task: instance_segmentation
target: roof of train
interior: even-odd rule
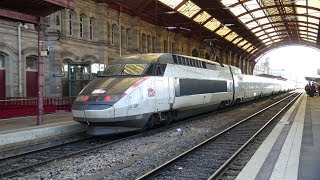
[[[188,56],[176,54],[168,53],[147,53],[145,54],[138,54],[126,55],[116,59],[109,63],[112,64],[120,64],[143,63],[147,64],[152,63],[169,63],[173,64],[174,63],[172,55],[176,55],[179,56],[193,59],[203,61],[210,64],[220,64],[206,59],[195,57]]]

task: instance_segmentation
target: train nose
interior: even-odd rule
[[[73,116],[76,121],[83,122],[88,122],[86,121],[93,122],[104,122],[107,120],[113,120],[115,116],[115,110],[113,106],[111,105],[94,105],[90,104],[92,105],[83,105],[82,107],[78,106],[73,107],[72,112]]]

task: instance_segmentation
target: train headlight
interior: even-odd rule
[[[78,101],[83,102],[88,100],[89,98],[89,96],[87,95],[81,95],[77,96],[77,97],[75,101]]]

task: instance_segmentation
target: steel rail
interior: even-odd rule
[[[241,124],[252,118],[278,104],[296,94],[299,94],[295,99],[301,95],[301,93],[294,93],[272,104],[253,114],[247,117],[235,124],[229,127],[215,135],[209,138],[193,147],[177,156],[160,165],[144,174],[136,178],[136,180],[146,179],[146,178],[150,177],[159,171],[173,163],[175,161],[183,157],[202,146],[215,139]],[[287,104],[286,107],[288,106]],[[279,112],[278,115],[280,114]]]

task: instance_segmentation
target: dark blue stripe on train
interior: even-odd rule
[[[178,96],[184,96],[200,94],[212,93],[227,92],[227,81],[217,80],[207,80],[189,79],[179,79],[180,89],[180,95],[175,95]]]

